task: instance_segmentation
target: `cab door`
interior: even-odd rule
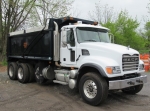
[[[75,65],[76,63],[76,45],[74,31],[71,27],[71,29],[66,29],[63,31],[62,32],[61,42],[60,55],[61,64],[64,65]],[[67,42],[65,44],[63,41],[63,39],[66,39],[65,41]]]

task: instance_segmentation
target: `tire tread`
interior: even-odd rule
[[[86,103],[87,101],[87,103],[95,106],[101,104],[99,103],[103,103],[106,99],[108,95],[108,85],[105,79],[98,74],[98,73],[93,72],[89,72],[85,74],[81,77],[79,85],[79,91],[81,95],[81,96]],[[97,80],[95,82],[100,86],[102,90],[101,93],[103,95],[100,95],[98,94],[100,98],[96,98],[96,97],[92,99],[88,99],[84,94],[83,89],[82,87],[84,83],[81,81],[84,81],[88,78],[92,78],[93,80]]]

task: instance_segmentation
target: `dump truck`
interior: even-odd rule
[[[68,85],[69,88],[73,90],[78,90],[83,100],[87,103],[93,105],[98,105],[104,102],[108,96],[108,92],[121,90],[123,93],[130,94],[135,94],[142,90],[143,84],[147,82],[147,75],[141,75],[144,71],[144,63],[140,59],[139,52],[133,49],[128,46],[124,46],[112,43],[112,34],[108,34],[111,32],[108,28],[100,26],[97,22],[71,17],[65,17],[61,18],[50,18],[49,23],[44,26],[32,28],[30,29],[12,32],[9,35],[7,41],[7,51],[8,71],[8,75],[11,80],[17,80],[22,83],[29,83],[35,81],[40,84],[43,84],[48,81],[64,85]]]

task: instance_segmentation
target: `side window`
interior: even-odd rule
[[[68,30],[67,33],[67,44],[71,44],[69,45],[73,47],[75,46],[75,42],[73,30],[71,29],[72,30]]]

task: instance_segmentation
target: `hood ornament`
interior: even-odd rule
[[[127,47],[128,51],[130,47],[130,46],[129,44]]]

